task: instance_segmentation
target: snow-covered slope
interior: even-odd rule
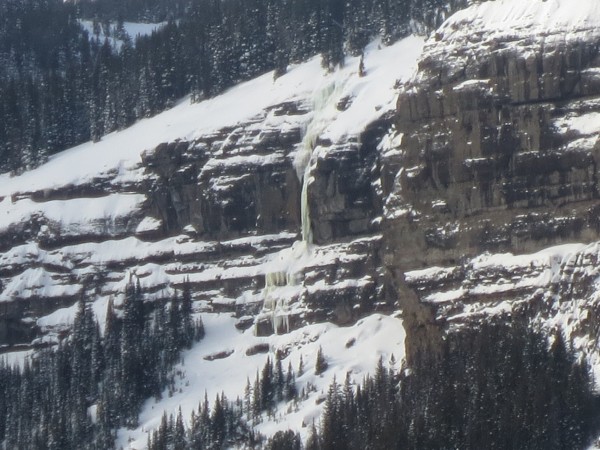
[[[488,41],[501,39],[506,43],[520,35],[540,35],[583,32],[590,33],[600,22],[600,4],[594,0],[580,0],[575,4],[570,0],[534,0],[525,2],[516,0],[495,0],[491,1],[480,2],[453,15],[436,31],[448,40],[469,36],[474,32],[485,31]]]
[[[386,133],[395,107],[397,81],[411,76],[424,39],[411,36],[387,48],[376,41],[365,50],[363,76],[359,76],[359,58],[348,58],[343,67],[329,74],[322,69],[318,58],[292,68],[274,81],[272,73],[239,85],[213,99],[192,105],[187,98],[170,110],[120,131],[53,156],[45,165],[17,176],[0,174],[0,300],[6,307],[6,317],[0,319],[0,339],[5,319],[45,332],[44,342],[52,342],[71,324],[76,308],[72,305],[83,292],[95,300],[94,310],[101,322],[111,296],[118,305],[131,278],[139,280],[146,300],[168,297],[187,280],[191,283],[196,310],[206,325],[206,338],[185,355],[176,395],[146,402],[137,430],[121,430],[118,443],[128,448],[142,448],[146,442],[146,434],[157,425],[163,412],[174,413],[180,405],[186,417],[207,392],[210,400],[222,390],[231,398],[242,396],[246,383],[276,350],[285,350],[286,360],[296,369],[301,356],[306,370],[298,380],[298,389],[314,387],[293,413],[287,414],[288,405],[282,405],[275,419],[262,422],[258,430],[267,434],[291,427],[304,433],[322,409],[321,398],[334,376],[342,381],[348,372],[356,382],[373,370],[380,356],[388,364],[392,354],[398,363],[403,359],[404,333],[400,318],[373,312],[393,312],[393,305],[386,305],[381,261],[380,207],[369,196],[380,195],[378,137]],[[315,354],[321,346],[331,367],[321,376],[314,375]],[[255,344],[267,344],[269,353],[245,354]],[[205,356],[234,351],[224,359],[205,360]],[[314,243],[306,230],[320,226]],[[10,356],[13,360],[30,356],[23,350]]]
[[[346,135],[357,135],[372,121],[395,108],[395,81],[412,75],[423,44],[423,38],[411,36],[389,47],[384,47],[378,42],[372,43],[365,52],[365,77],[358,77],[359,58],[348,58],[343,68],[329,74],[321,68],[319,56],[306,63],[291,68],[288,73],[274,80],[271,72],[248,82],[242,83],[215,98],[192,105],[187,97],[173,108],[150,119],[144,119],[127,129],[104,136],[100,142],[83,144],[54,156],[43,166],[15,177],[5,174],[0,176],[0,197],[68,186],[85,184],[96,178],[107,178],[115,183],[138,180],[143,176],[139,171],[142,151],[151,151],[160,143],[173,141],[177,139],[190,141],[217,131],[225,127],[238,125],[260,115],[263,111],[289,101],[310,102],[324,87],[332,84],[343,85],[338,97],[348,97],[353,100],[349,108],[330,117],[322,138],[339,139]],[[285,128],[288,117],[270,116],[267,125]]]
[[[280,430],[294,429],[306,439],[312,422],[318,423],[324,405],[323,400],[335,376],[340,384],[344,382],[347,373],[353,382],[360,383],[366,374],[373,373],[378,362],[381,357],[386,365],[398,369],[404,354],[404,332],[400,318],[376,314],[370,316],[349,327],[338,327],[328,323],[310,325],[282,336],[256,337],[251,330],[235,332],[235,320],[227,314],[203,314],[207,334],[205,339],[183,355],[184,363],[175,369],[183,371],[185,377],[178,381],[174,395],[158,401],[150,400],[143,407],[138,428],[134,430],[120,430],[117,442],[117,448],[121,445],[130,449],[144,448],[147,438],[146,432],[159,426],[163,411],[176,415],[180,406],[184,417],[189,417],[192,410],[196,410],[206,394],[212,402],[217,394],[225,393],[232,401],[237,396],[243,398],[247,381],[252,382],[263,367],[268,356],[272,361],[277,350],[289,355],[284,361],[286,368],[289,362],[296,371],[302,357],[304,373],[296,379],[299,391],[313,389],[307,400],[300,400],[297,407],[284,403],[280,404],[272,419],[264,417],[264,421],[257,426],[257,431],[269,436]],[[315,356],[320,346],[330,367],[321,376],[314,375]],[[267,344],[270,352],[247,356],[246,352],[260,344]],[[232,354],[228,357],[211,361],[204,358],[225,351]]]

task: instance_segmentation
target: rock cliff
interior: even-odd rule
[[[54,165],[63,169],[73,156],[85,153],[74,149],[33,173],[9,179],[0,191],[0,343],[11,349],[18,344],[53,342],[67,330],[75,301],[82,295],[95,299],[95,310],[101,319],[109,298],[120,299],[129,280],[138,279],[147,302],[170,296],[189,279],[197,311],[234,314],[238,330],[253,329],[256,336],[280,334],[325,320],[347,326],[374,311],[402,308],[408,360],[436,348],[446,332],[490,318],[526,320],[542,328],[563,327],[578,348],[595,359],[597,303],[596,242],[600,237],[598,166],[600,144],[600,10],[590,2],[573,12],[559,0],[527,2],[501,0],[479,3],[455,14],[423,44],[416,38],[386,49],[372,45],[365,59],[365,78],[358,76],[358,58],[334,74],[323,74],[316,59],[274,82],[268,75],[196,107],[180,105],[160,119],[140,123],[131,130],[105,137],[95,150],[113,154],[111,161],[59,180],[49,171]],[[402,78],[397,104],[392,87],[397,77]],[[409,63],[420,53],[416,73]]]
[[[521,300],[532,300],[540,295],[528,281],[550,263],[514,265],[500,257],[493,269],[482,271],[469,259],[485,252],[533,253],[547,247],[570,242],[593,242],[599,238],[598,165],[600,158],[600,33],[595,25],[600,15],[595,5],[587,4],[577,11],[569,10],[563,1],[518,2],[497,1],[480,3],[456,14],[431,36],[420,60],[417,74],[405,85],[399,95],[394,134],[390,136],[384,164],[384,185],[388,192],[385,221],[386,263],[404,308],[413,343],[409,355],[434,345],[448,325],[510,299],[512,314]],[[504,289],[485,289],[488,282],[506,285]],[[555,291],[550,281],[534,285]],[[413,271],[434,266],[446,267],[423,272]],[[561,266],[560,273],[570,269]]]
[[[32,205],[25,220],[12,222],[2,235],[5,240],[0,270],[3,283],[4,309],[0,337],[5,344],[26,343],[35,333],[36,320],[58,308],[71,306],[83,293],[101,298],[120,297],[131,276],[139,279],[148,300],[165,298],[189,279],[196,300],[202,302],[206,311],[233,311],[241,318],[240,327],[250,326],[263,308],[265,277],[278,253],[299,240],[301,184],[293,164],[295,148],[301,143],[302,129],[311,114],[302,104],[276,106],[253,120],[192,141],[181,140],[163,144],[142,156],[143,176],[138,183],[102,183],[97,180],[69,189],[21,192],[13,205]],[[292,320],[294,326],[325,319],[344,324],[373,309],[383,300],[379,251],[381,239],[373,220],[372,184],[377,180],[378,153],[373,140],[361,145],[358,141],[348,145],[320,146],[320,155],[309,175],[316,180],[309,191],[313,223],[317,240],[324,246],[314,249],[314,255],[296,268],[300,279],[289,303],[301,302]],[[94,206],[85,219],[67,223],[54,208],[85,208],[86,203]],[[268,125],[269,117],[285,118],[291,125],[284,133]],[[273,333],[270,311],[257,327],[260,334]],[[114,207],[114,202],[123,206],[123,215]],[[340,152],[342,164],[332,165]],[[360,163],[363,158],[370,161],[366,168]],[[96,208],[110,212],[97,214]],[[93,198],[85,190],[94,190]]]

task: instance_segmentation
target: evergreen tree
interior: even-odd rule
[[[344,63],[345,53],[359,55],[370,38],[380,35],[388,44],[416,29],[425,34],[439,24],[447,14],[465,5],[467,0],[376,0],[372,2],[361,0],[172,0],[82,0],[75,3],[56,0],[3,1],[0,6],[0,97],[4,100],[0,112],[0,170],[21,171],[43,163],[49,155],[87,140],[99,141],[104,134],[129,126],[137,119],[159,113],[184,95],[191,94],[194,102],[218,94],[238,82],[274,69],[276,78],[286,72],[289,62],[298,63],[321,52],[324,66],[329,71]],[[150,35],[138,37],[133,43],[124,26],[124,17],[160,17],[166,24]],[[82,15],[93,21],[92,34],[85,31],[78,20]]]
[[[316,357],[315,368],[315,373],[316,375],[320,375],[327,370],[328,366],[327,362],[323,354],[322,349],[323,348],[319,347]]]
[[[177,416],[175,423],[173,434],[173,447],[172,445],[173,450],[186,450],[187,446],[185,431],[181,410],[181,408],[179,408]]]
[[[296,384],[296,379],[295,375],[291,366],[291,362],[290,362],[287,369],[284,390],[284,397],[286,401],[290,401],[297,398],[298,394]]]
[[[195,329],[192,316],[193,311],[192,304],[191,285],[190,287],[189,279],[186,279],[183,288],[180,309],[181,321],[179,333],[181,337],[181,344],[185,347],[190,347],[194,340]]]
[[[276,399],[276,387],[274,384],[274,378],[273,365],[269,356],[261,373],[260,382],[260,397],[261,411],[269,411],[274,407]]]
[[[284,431],[279,431],[272,436],[269,440],[265,448],[267,450],[301,450],[302,446],[300,435],[290,430]]]
[[[314,422],[313,422],[309,436],[305,445],[305,450],[321,450],[322,448],[317,430],[315,425]]]

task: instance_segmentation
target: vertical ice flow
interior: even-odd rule
[[[301,225],[302,239],[308,245],[312,244],[312,233],[310,221],[310,209],[308,203],[308,187],[313,180],[310,174],[311,160],[317,145],[318,139],[325,129],[334,118],[337,111],[336,107],[343,87],[343,83],[337,83],[334,81],[315,91],[313,99],[313,115],[311,120],[308,124],[305,131],[304,137],[294,160],[294,164],[298,178],[302,181],[301,202]]]
[[[267,272],[265,276],[265,287],[263,291],[263,311],[270,314],[273,331],[276,333],[289,331],[290,300],[291,292],[284,288],[296,286],[301,282],[299,271],[302,266],[301,261],[309,256],[313,238],[311,226],[310,211],[308,203],[308,188],[313,179],[310,174],[311,162],[319,137],[333,120],[337,112],[337,107],[343,88],[343,83],[338,83],[334,81],[315,91],[313,98],[313,112],[312,117],[306,128],[303,139],[294,159],[294,166],[298,177],[302,182],[301,199],[301,234],[302,240],[294,243],[291,248],[281,251],[273,262],[274,271]]]

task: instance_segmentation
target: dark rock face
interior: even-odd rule
[[[382,215],[382,197],[378,181],[381,175],[379,143],[391,125],[389,118],[382,118],[372,123],[356,140],[331,145],[318,152],[315,164],[310,173],[314,180],[310,183],[308,191],[314,241],[320,244],[379,231],[380,225],[376,219]]]
[[[167,234],[179,233],[186,225],[192,225],[200,236],[212,239],[229,239],[250,234],[269,234],[287,230],[297,230],[300,226],[300,214],[297,200],[300,194],[300,185],[291,162],[294,149],[301,141],[300,127],[284,132],[274,129],[262,130],[259,137],[256,126],[263,117],[233,129],[224,129],[215,135],[203,137],[194,142],[176,142],[162,144],[145,156],[144,163],[149,173],[147,190],[153,206],[150,212],[162,220]],[[294,113],[303,111],[294,108]]]
[[[494,24],[469,19],[467,14],[439,30],[426,46],[417,75],[401,90],[395,122],[397,137],[386,153],[383,184],[388,193],[385,222],[386,263],[405,311],[409,355],[435,345],[454,308],[464,313],[467,304],[480,301],[472,292],[443,303],[426,301],[431,290],[453,291],[465,283],[464,258],[487,251],[496,252],[530,253],[549,246],[569,242],[589,242],[598,239],[600,139],[600,41],[597,33],[589,28],[568,31],[558,28],[539,35],[534,27],[498,32]],[[437,265],[455,267],[441,278],[428,277],[424,287],[412,278],[407,282],[406,271]],[[522,297],[532,297],[532,292],[518,294]],[[482,294],[490,302],[494,296]],[[515,271],[509,277],[521,277]]]
[[[480,323],[493,320],[508,321],[523,321],[550,334],[560,329],[570,341],[573,349],[586,355],[592,363],[597,363],[600,307],[597,284],[599,273],[600,249],[597,242],[592,244],[569,244],[552,247],[537,253],[522,255],[484,253],[473,258],[464,258],[459,264],[442,267],[435,267],[405,272],[404,287],[413,294],[404,303],[405,322],[407,326],[407,355],[409,359],[418,357],[423,352],[437,352],[444,335],[465,327],[477,327]]]
[[[596,58],[596,46],[585,47],[580,43],[564,43],[559,48],[539,50],[536,58],[541,61],[529,70],[522,54],[511,49],[481,57],[485,60],[470,63],[461,74],[447,74],[453,61],[439,61],[437,53],[428,55],[420,65],[421,78],[413,82],[399,98],[397,122],[398,132],[403,133],[402,146],[403,155],[391,164],[404,167],[397,179],[388,208],[398,214],[401,209],[403,217],[391,221],[391,227],[409,237],[408,242],[417,254],[427,254],[425,262],[450,261],[459,257],[467,248],[471,254],[485,250],[529,250],[571,239],[588,239],[597,235],[598,225],[595,216],[598,195],[597,170],[600,148],[596,137],[573,130],[566,132],[556,126],[563,121],[567,124],[571,117],[584,117],[600,106],[600,89],[584,83],[582,73],[591,68],[600,68],[600,58]],[[556,80],[563,71],[580,82],[560,83]],[[487,79],[468,78],[483,71]]]

